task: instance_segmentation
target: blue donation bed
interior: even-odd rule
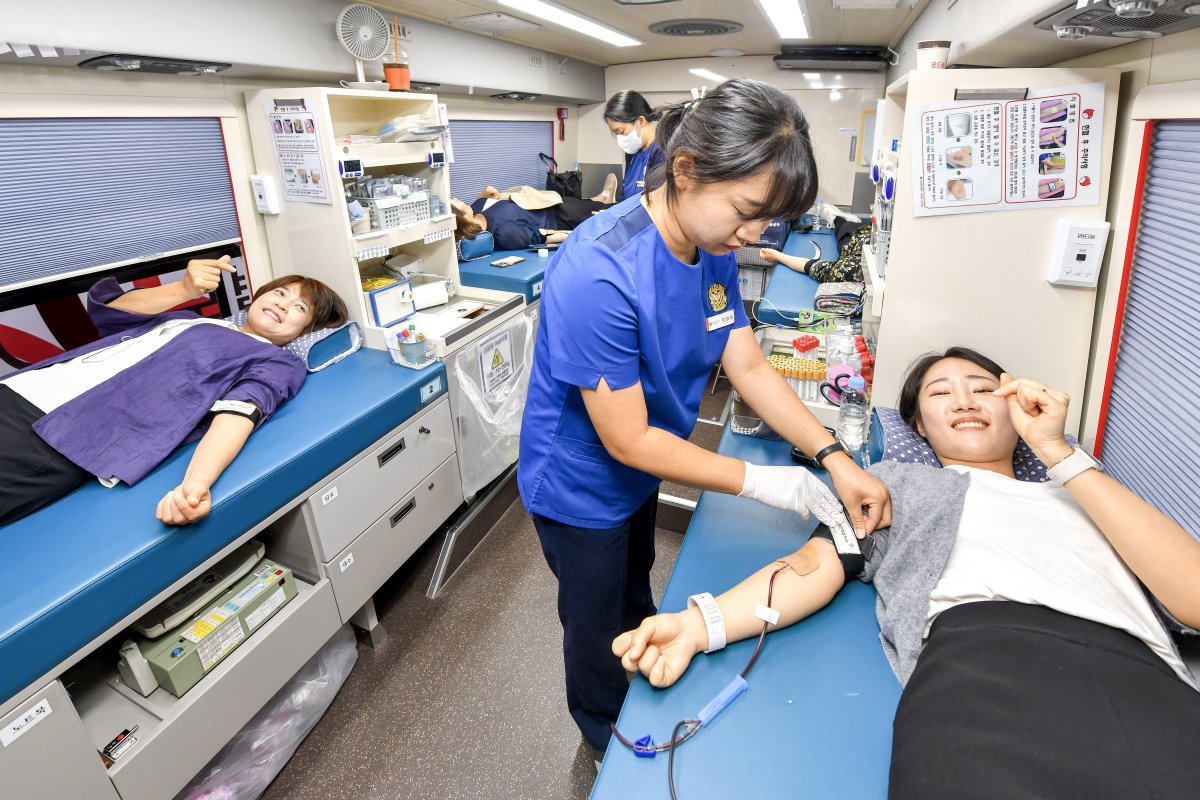
[[[874,588],[856,580],[849,582],[826,608],[792,626],[769,633],[756,663],[747,676],[748,689],[675,752],[675,784],[679,797],[773,798],[777,797],[886,798],[893,718],[902,691],[878,641]],[[681,611],[692,593],[725,591],[772,560],[797,550],[810,536],[817,522],[746,499],[707,491],[699,501],[659,609]],[[743,669],[755,648],[756,636],[711,655],[698,654],[681,680],[666,690],[654,689],[642,675],[635,676],[618,721],[618,729],[632,741],[650,733],[656,742],[668,741],[677,721],[694,718]],[[668,797],[666,752],[653,759],[641,758],[615,740],[609,746],[591,798]],[[789,444],[734,435],[726,428],[717,452],[758,464],[791,465]]]
[[[459,261],[460,281],[467,286],[518,293],[523,294],[527,305],[539,299],[542,291],[542,282],[546,267],[556,251],[551,250],[547,257],[540,257],[536,251],[526,250],[505,251],[497,250],[487,257],[471,261]],[[511,256],[523,257],[524,261],[506,268],[493,267],[491,262]]]
[[[194,525],[169,527],[154,519],[157,502],[180,482],[195,445],[184,446],[137,485],[106,489],[94,481],[58,502],[0,530],[5,542],[5,556],[0,561],[0,584],[6,588],[0,599],[0,704],[45,676],[50,677],[84,647],[95,646],[101,635],[214,554],[290,502],[401,423],[442,396],[446,391],[445,367],[439,362],[419,372],[393,366],[386,352],[363,349],[327,369],[308,376],[300,392],[255,433],[215,486],[212,514]]]
[[[799,311],[812,309],[814,294],[819,286],[818,282],[787,267],[776,265],[770,268],[771,275],[762,299],[757,305],[757,316],[760,323],[788,326],[794,326]],[[837,258],[838,250],[836,236],[832,230],[822,230],[808,233],[791,233],[782,251],[786,254],[810,258],[815,254],[814,244],[819,247],[822,259]]]

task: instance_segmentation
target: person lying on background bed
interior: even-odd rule
[[[799,551],[764,568],[716,599],[730,642],[758,634],[763,624],[755,614],[776,571],[773,605],[785,626],[817,611],[854,575],[874,583],[883,648],[904,688],[894,723],[889,795],[893,798],[1171,798],[1195,796],[1200,779],[1200,692],[1168,632],[1200,628],[1200,541],[1074,450],[1063,438],[1069,400],[1065,394],[1029,379],[1013,379],[990,359],[964,347],[918,359],[903,384],[899,410],[906,421],[928,441],[943,467],[885,461],[870,470],[890,488],[893,506],[892,524],[864,540],[865,565],[845,566],[821,530]],[[656,615],[614,641],[613,650],[628,670],[641,670],[657,688],[672,685],[710,640],[698,607],[680,613]],[[1013,454],[1019,435],[1050,469],[1051,482],[1033,483],[1014,479]]]
[[[564,197],[557,192],[536,189],[530,186],[518,186],[501,191],[491,186],[486,187],[471,205],[452,197],[451,206],[457,220],[456,237],[472,237],[485,229],[492,232],[498,250],[517,250],[562,242],[575,227],[612,204],[618,184],[614,173],[607,176],[604,191],[590,199]],[[548,216],[547,210],[553,210],[555,228],[542,227]]]
[[[845,217],[838,217],[837,234],[839,248],[836,258],[809,258],[786,254],[771,248],[761,248],[759,254],[762,259],[770,263],[780,264],[808,276],[821,283],[848,282],[863,282],[863,249],[871,240],[871,224],[849,219]]]
[[[222,273],[235,271],[227,257],[189,261],[184,278],[174,283],[124,292],[114,277],[104,278],[88,292],[88,311],[102,338],[0,379],[0,526],[19,520],[96,478],[106,486],[138,483],[179,445],[202,436],[180,484],[158,502],[156,517],[167,524],[186,524],[204,517],[211,509],[211,486],[241,449],[251,432],[297,392],[307,373],[304,361],[282,347],[305,333],[345,323],[347,307],[331,289],[317,280],[294,274],[271,281],[256,292],[243,325],[201,317],[192,312],[168,310],[218,288]]]

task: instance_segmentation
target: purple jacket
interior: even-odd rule
[[[44,416],[32,427],[47,443],[82,468],[99,477],[115,476],[131,486],[146,476],[179,445],[203,435],[210,407],[220,399],[251,401],[262,411],[262,422],[299,390],[307,371],[302,359],[284,349],[219,325],[200,325],[186,330],[151,355]],[[148,316],[109,307],[105,304],[124,294],[114,277],[100,280],[88,293],[88,312],[103,338],[26,368],[32,370],[68,360],[149,332],[167,320],[196,318],[193,312],[177,311]]]

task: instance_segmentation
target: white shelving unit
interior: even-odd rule
[[[393,117],[420,116],[435,125],[438,119],[436,95],[366,91],[313,87],[260,90],[247,95],[247,109],[258,173],[272,175],[283,185],[268,113],[277,105],[302,103],[306,111],[314,114],[323,176],[329,176],[330,204],[281,200],[281,214],[266,216],[265,223],[277,273],[294,272],[319,278],[346,299],[352,319],[361,324],[368,347],[384,350],[387,329],[373,325],[361,292],[361,277],[380,271],[384,258],[402,253],[422,258],[423,272],[451,279],[458,290],[444,306],[422,310],[421,315],[438,315],[437,333],[426,333],[441,358],[521,312],[525,302],[521,295],[461,285],[453,237],[455,222],[453,214],[356,235],[351,230],[342,181],[331,177],[340,175],[339,162],[359,159],[368,175],[402,174],[427,180],[430,195],[450,201],[449,167],[431,167],[428,155],[443,152],[443,141],[351,144],[347,137],[369,133]]]

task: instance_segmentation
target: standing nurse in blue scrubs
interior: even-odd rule
[[[627,688],[626,672],[610,653],[611,640],[656,611],[650,588],[657,491],[661,480],[739,495],[832,523],[841,509],[826,486],[802,467],[762,467],[704,450],[686,440],[698,419],[700,399],[713,367],[719,362],[736,389],[772,428],[803,451],[820,457],[861,536],[891,522],[886,487],[857,467],[765,359],[744,315],[733,250],[757,239],[772,218],[797,216],[812,204],[818,181],[806,119],[792,97],[762,82],[740,79],[726,82],[699,100],[665,109],[656,133],[667,154],[663,167],[649,176],[651,189],[587,220],[568,238],[546,270],[534,359],[520,442],[518,485],[558,584],[558,611],[563,626],[568,709],[597,754],[605,750]]]
[[[664,161],[664,152],[656,142],[657,116],[642,95],[634,91],[621,91],[612,96],[605,107],[604,118],[618,145],[625,154],[625,168],[621,199],[628,199],[644,192],[646,176]]]

